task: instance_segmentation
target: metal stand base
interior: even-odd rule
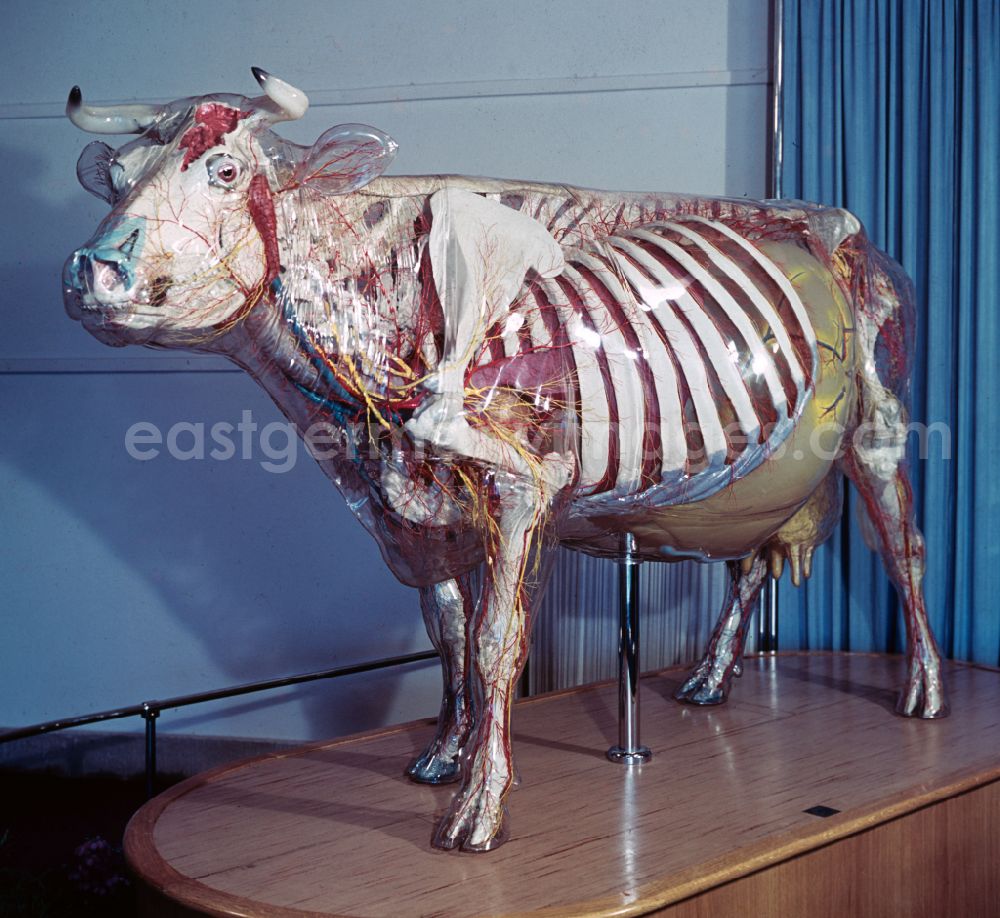
[[[629,533],[623,536],[622,555],[619,570],[620,631],[619,638],[619,743],[607,750],[607,756],[610,761],[629,766],[642,764],[652,757],[651,750],[639,742],[639,598],[638,575],[639,560],[636,556],[636,545],[634,536]]]
[[[627,750],[617,745],[608,749],[606,755],[609,760],[619,764],[630,765],[640,765],[645,762],[649,761],[652,757],[652,752],[648,747],[640,745],[637,749]]]

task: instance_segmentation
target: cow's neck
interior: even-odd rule
[[[272,300],[263,298],[252,308],[241,322],[216,341],[215,349],[246,371],[264,388],[290,421],[303,431],[323,417],[323,412],[303,392],[319,388],[317,374],[304,364],[295,347],[294,339],[279,318]]]
[[[373,334],[384,339],[397,350],[415,347],[414,328],[419,319],[419,259],[423,245],[415,223],[424,202],[421,196],[381,198],[358,194],[325,197],[300,187],[276,196],[282,273],[280,279],[286,311],[322,339],[324,346],[345,353],[365,353]]]
[[[216,342],[216,349],[242,368],[262,386],[285,416],[311,445],[317,440],[324,458],[319,463],[326,473],[345,489],[348,479],[368,486],[367,460],[379,461],[380,438],[370,436],[377,421],[373,413],[333,386],[318,364],[303,354],[298,336],[283,319],[277,298],[272,296],[258,301],[241,321]]]
[[[424,200],[419,196],[379,198],[368,195],[321,196],[298,189],[276,196],[281,272],[270,293],[283,335],[270,331],[269,349],[279,347],[299,375],[294,382],[322,399],[390,414],[408,410],[419,374],[426,366],[431,336],[424,307],[426,279],[421,277],[421,257],[424,242],[417,225]]]
[[[320,422],[348,431],[353,442],[370,442],[369,433],[400,422],[423,394],[412,380],[427,365],[418,344],[417,322],[421,300],[420,256],[423,244],[416,227],[425,199],[419,194],[380,198],[369,195],[320,196],[297,189],[274,195],[281,271],[277,279],[237,326],[225,333],[213,346],[253,375],[301,432]]]

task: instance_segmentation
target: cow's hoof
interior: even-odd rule
[[[499,814],[487,814],[481,811],[479,807],[473,805],[465,808],[457,813],[452,809],[441,821],[432,840],[433,846],[446,850],[458,849],[469,852],[484,852],[494,850],[509,839],[508,818],[505,806],[500,808]]]
[[[461,755],[447,756],[437,752],[427,751],[412,762],[406,769],[407,776],[415,782],[433,785],[440,785],[453,783],[461,779]]]
[[[942,680],[937,670],[932,675],[919,666],[914,669],[896,704],[896,713],[902,716],[929,719],[948,717],[950,710]]]
[[[715,667],[704,661],[697,667],[686,681],[674,694],[675,699],[682,702],[700,705],[717,705],[725,702],[729,688],[729,679],[719,678]]]
[[[675,699],[681,702],[705,706],[723,704],[726,700],[726,693],[721,686],[713,686],[706,684],[696,684],[692,686],[689,681],[674,694]]]

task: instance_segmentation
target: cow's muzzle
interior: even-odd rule
[[[145,219],[130,217],[111,224],[96,238],[73,253],[65,264],[63,272],[64,303],[70,316],[78,319],[89,312],[104,312],[133,305],[141,282],[139,258],[145,239]]]

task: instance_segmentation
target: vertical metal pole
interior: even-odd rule
[[[771,91],[770,108],[771,136],[770,151],[769,198],[780,199],[783,194],[783,67],[784,63],[783,48],[784,35],[783,31],[783,0],[771,0],[771,11],[772,42],[771,51]],[[768,575],[760,595],[760,609],[758,618],[757,651],[764,653],[773,653],[778,651],[778,581]]]
[[[770,646],[769,651],[773,653],[777,653],[779,649],[778,632],[778,608],[779,580],[775,578],[771,578],[768,594],[768,606]]]
[[[144,703],[142,716],[145,722],[145,761],[146,795],[147,799],[151,799],[154,795],[156,778],[156,720],[159,715],[159,710]]]
[[[771,66],[772,72],[770,109],[771,131],[771,160],[769,198],[780,199],[783,194],[783,127],[782,123],[783,105],[783,66],[784,62],[783,49],[783,0],[772,0],[771,8],[772,30]]]
[[[759,597],[759,611],[757,637],[757,652],[764,653],[774,653],[778,651],[778,582],[775,578],[767,576]]]
[[[622,557],[619,563],[619,603],[620,621],[619,644],[619,743],[608,750],[607,756],[612,761],[627,765],[640,764],[650,759],[652,755],[650,748],[640,745],[639,732],[639,601],[638,570],[640,561],[636,556],[636,545],[634,535],[628,533],[623,536]]]

